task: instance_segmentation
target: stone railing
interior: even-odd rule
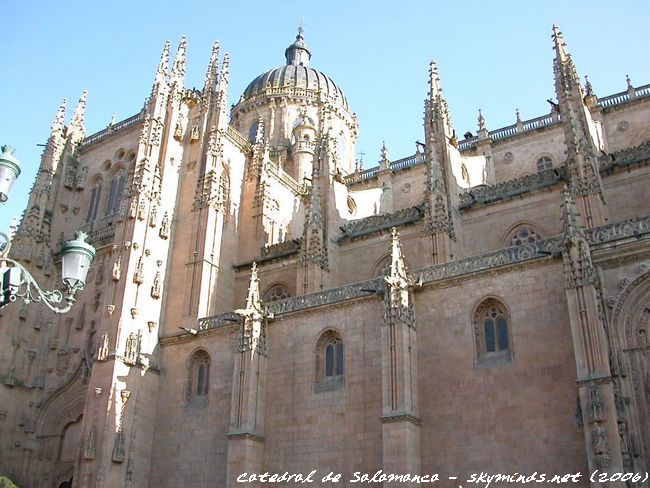
[[[409,208],[398,210],[389,214],[375,215],[349,222],[340,226],[341,234],[338,239],[339,242],[346,240],[370,235],[376,232],[386,231],[392,228],[401,226],[418,221],[423,217],[424,212],[421,206],[415,206]]]
[[[634,99],[644,97],[650,95],[650,84],[611,95],[598,99],[598,104],[604,108],[607,108],[623,104]]]
[[[376,178],[379,172],[379,166],[370,168],[349,174],[344,177],[344,182],[348,185]],[[424,155],[413,154],[414,155],[394,161],[389,162],[390,171],[399,171],[425,161]]]
[[[524,176],[495,184],[496,185],[474,187],[469,191],[460,194],[459,209],[467,209],[477,205],[486,204],[515,197],[536,190],[546,188],[566,179],[567,171],[565,166],[545,170],[538,173]]]
[[[105,245],[110,243],[114,240],[115,232],[115,227],[109,226],[91,232],[89,238],[90,243],[96,247]]]
[[[291,190],[294,195],[299,196],[307,194],[307,189],[305,185],[299,183],[290,175],[281,169],[277,162],[270,159],[266,162],[268,173],[272,176],[290,190]]]
[[[82,148],[98,142],[110,136],[122,131],[143,121],[144,119],[144,111],[143,111],[115,124],[109,126],[103,130],[89,136],[80,143],[80,147]]]
[[[507,266],[538,260],[549,259],[549,256],[559,256],[563,249],[562,237],[558,236],[531,244],[507,248],[438,265],[420,269],[413,273],[418,288],[441,280],[451,279],[476,273],[488,271]],[[267,311],[275,316],[343,302],[351,300],[383,295],[384,286],[383,279],[380,277],[331,289],[272,302],[267,305]],[[602,226],[585,231],[591,246],[632,237],[639,239],[650,233],[650,215]],[[232,312],[229,312],[198,320],[198,330],[204,330],[229,325],[240,321],[240,317]]]
[[[234,144],[240,149],[245,152],[252,152],[252,146],[250,142],[240,133],[235,129],[228,124],[226,132],[226,137]]]
[[[635,164],[650,160],[650,140],[637,146],[619,151],[608,156],[603,157],[600,162],[600,173],[610,173],[616,169],[622,167],[628,167]]]
[[[493,269],[536,259],[544,258],[560,249],[562,240],[558,237],[531,244],[511,247],[438,265],[422,269],[415,274],[419,283],[426,284],[441,280]]]
[[[241,323],[241,316],[232,312],[228,312],[217,315],[203,318],[198,320],[198,324],[197,329],[201,331],[204,330],[221,327],[237,323]]]
[[[608,242],[631,237],[639,239],[650,232],[650,214],[645,216],[616,223],[610,224],[587,230],[586,235],[588,240],[591,245],[595,245]]]
[[[493,141],[508,138],[524,132],[532,131],[540,128],[552,125],[560,121],[559,115],[552,113],[521,122],[521,124],[514,124],[488,132],[488,138]],[[468,150],[477,144],[479,140],[478,136],[475,136],[459,141],[458,146],[459,151]]]
[[[258,262],[262,262],[264,261],[293,255],[299,252],[301,244],[301,239],[298,238],[267,246],[262,247],[260,255],[256,260]]]

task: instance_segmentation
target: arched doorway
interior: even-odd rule
[[[615,380],[618,427],[625,471],[645,472],[650,465],[650,270],[644,269],[643,273],[627,285],[619,296],[613,308],[611,320],[612,358],[612,370]]]

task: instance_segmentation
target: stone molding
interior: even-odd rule
[[[373,234],[387,231],[394,227],[404,226],[418,221],[423,218],[424,214],[423,206],[419,205],[408,208],[401,209],[389,214],[379,215],[375,215],[358,220],[352,221],[340,226],[341,234],[338,238],[338,242],[363,237],[369,236]]]
[[[422,424],[422,420],[414,415],[404,412],[398,412],[381,416],[379,418],[383,424],[388,423],[409,422],[413,424],[419,428]]]
[[[488,186],[482,186],[473,188],[469,191],[460,194],[459,207],[462,210],[474,207],[508,199],[537,190],[548,188],[568,179],[568,172],[566,166],[562,166],[558,168],[548,169],[535,174],[527,175],[517,178]]]
[[[238,440],[242,439],[251,440],[255,442],[261,443],[265,443],[265,437],[259,434],[253,432],[245,431],[239,431],[235,432],[230,432],[225,435],[230,440]]]
[[[537,261],[548,260],[548,256],[559,257],[563,246],[561,237],[555,237],[532,244],[506,248],[422,269],[414,273],[416,277],[416,288],[444,280],[458,278],[476,273],[493,271],[508,266],[526,264]],[[335,288],[275,301],[266,306],[266,312],[275,316],[302,311],[318,307],[342,303],[351,300],[369,298],[384,294],[385,288],[382,277],[372,279]],[[591,246],[627,238],[640,236],[650,233],[650,215],[599,227],[586,231],[586,236]],[[217,315],[198,319],[198,331],[231,325],[240,321],[240,317],[231,311]]]

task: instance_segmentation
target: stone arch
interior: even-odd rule
[[[512,225],[511,225],[504,235],[502,242],[502,247],[510,247],[527,244],[532,244],[540,240],[545,239],[546,233],[538,224],[530,221],[519,221]],[[522,234],[527,230],[529,231],[527,235]]]
[[[187,403],[192,403],[203,404],[207,402],[209,392],[211,357],[208,351],[202,347],[197,347],[191,354],[188,359],[186,367],[187,375],[185,396]]]
[[[282,282],[275,282],[266,288],[266,289],[262,295],[262,302],[267,303],[291,297],[288,286]]]
[[[60,460],[65,432],[71,425],[82,422],[86,402],[87,386],[83,381],[83,365],[80,361],[69,379],[61,385],[43,402],[41,413],[36,420],[35,429],[35,434],[39,444],[39,461],[38,466],[29,466],[32,479],[45,481],[47,485],[53,485],[57,487],[64,482],[71,480],[78,454],[74,460]],[[82,444],[81,440],[77,443],[80,450]]]
[[[615,381],[618,410],[617,414],[619,433],[625,470],[646,469],[650,466],[650,281],[650,268],[644,264],[638,267],[639,276],[633,279],[623,278],[622,283],[624,287],[614,303],[609,324],[612,371]]]
[[[474,346],[475,367],[490,367],[510,362],[513,356],[512,333],[512,326],[511,315],[505,301],[500,297],[493,295],[487,295],[478,300],[472,309],[471,316],[472,334]]]
[[[317,338],[314,349],[315,369],[315,392],[337,389],[342,387],[344,382],[345,368],[345,342],[341,333],[336,329],[330,327],[322,331]]]

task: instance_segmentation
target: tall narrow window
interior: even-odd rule
[[[537,172],[541,172],[548,169],[552,169],[553,167],[552,159],[548,156],[542,156],[537,160],[536,164],[537,168]]]
[[[474,314],[473,321],[475,331],[477,360],[477,365],[491,365],[510,360],[511,356],[509,321],[505,305],[495,298],[488,298],[479,304]]]
[[[207,397],[209,388],[210,368],[210,356],[205,350],[199,349],[193,353],[189,360],[187,382],[186,395],[188,403],[193,404],[200,404],[207,401]]]
[[[90,200],[86,217],[86,222],[89,222],[95,220],[99,206],[99,203],[101,198],[102,182],[98,180],[94,185],[91,191]]]
[[[344,344],[339,334],[332,330],[327,330],[322,334],[317,343],[316,352],[316,373],[315,392],[327,391],[337,389],[343,387],[344,367]]]
[[[119,211],[122,196],[125,184],[125,175],[123,171],[120,171],[115,174],[111,180],[110,185],[108,198],[105,211],[105,215],[111,215]]]

